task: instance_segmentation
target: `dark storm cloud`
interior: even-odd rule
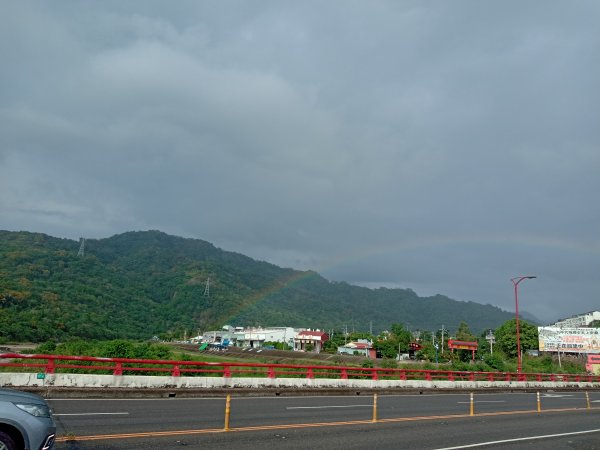
[[[331,278],[373,286],[401,286],[415,289],[421,295],[441,294],[513,309],[511,276],[534,273],[540,278],[527,284],[523,308],[545,319],[598,309],[600,248],[598,234],[600,214],[594,194],[600,190],[600,164],[597,81],[600,77],[599,39],[594,20],[600,9],[596,3],[482,2],[240,2],[61,2],[56,4],[4,2],[0,19],[0,57],[6,70],[0,71],[0,228],[33,230],[64,237],[102,237],[133,229],[160,229],[170,233],[209,240],[222,247],[285,266],[318,270]]]

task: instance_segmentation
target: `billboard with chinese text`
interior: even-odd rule
[[[600,353],[600,328],[571,328],[549,327],[538,327],[539,343],[539,350],[544,351],[555,352],[559,351],[569,353]]]
[[[448,339],[448,348],[453,349],[477,350],[478,346],[478,343],[474,341],[473,342],[469,341],[461,341]]]

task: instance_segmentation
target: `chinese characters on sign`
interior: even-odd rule
[[[600,328],[570,328],[548,327],[538,327],[539,343],[539,351],[558,351],[570,353],[600,353]]]

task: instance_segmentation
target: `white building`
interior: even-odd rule
[[[272,327],[268,328],[256,327],[234,327],[227,325],[220,330],[210,331],[204,332],[201,338],[202,343],[229,345],[241,347],[258,348],[262,348],[266,342],[271,342],[284,343],[293,348],[295,338],[303,329],[296,329],[289,327]]]
[[[593,311],[586,313],[572,316],[566,319],[562,319],[551,325],[551,326],[555,327],[564,328],[577,328],[588,327],[593,321],[600,320],[600,311]]]
[[[237,346],[254,348],[263,346],[265,342],[271,342],[284,343],[293,348],[294,344],[294,337],[303,330],[287,327],[272,327],[268,328],[257,327],[253,328],[246,328],[240,332],[236,332],[236,336]]]
[[[342,346],[338,346],[337,351],[338,354],[358,355],[373,359],[377,358],[376,357],[376,352],[373,346],[373,342],[366,339],[359,339],[356,342],[352,341]]]

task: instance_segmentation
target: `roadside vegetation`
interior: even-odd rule
[[[392,324],[390,330],[375,336],[365,333],[353,333],[333,332],[322,353],[294,352],[289,347],[267,343],[274,349],[260,352],[198,352],[198,346],[182,345],[166,342],[143,342],[121,339],[107,341],[72,339],[62,343],[49,341],[31,349],[29,353],[104,357],[215,362],[240,362],[306,365],[325,365],[414,369],[492,372],[517,372],[516,328],[514,319],[506,322],[494,330],[495,342],[491,346],[485,331],[478,336],[472,334],[467,324],[462,322],[452,339],[479,343],[474,361],[472,352],[467,350],[449,350],[448,345],[448,336],[444,334],[443,343],[441,330],[435,333],[425,331],[420,333],[418,339],[401,324]],[[571,356],[563,356],[560,361],[555,357],[548,355],[535,356],[538,344],[537,327],[525,321],[520,321],[520,336],[523,372],[532,373],[557,373],[574,374],[586,372],[584,359]],[[379,357],[374,360],[359,356],[336,355],[338,346],[359,339],[366,339],[372,341]],[[396,360],[398,354],[410,354],[414,358],[408,362]],[[418,342],[421,347],[417,352],[410,352],[410,343]]]

